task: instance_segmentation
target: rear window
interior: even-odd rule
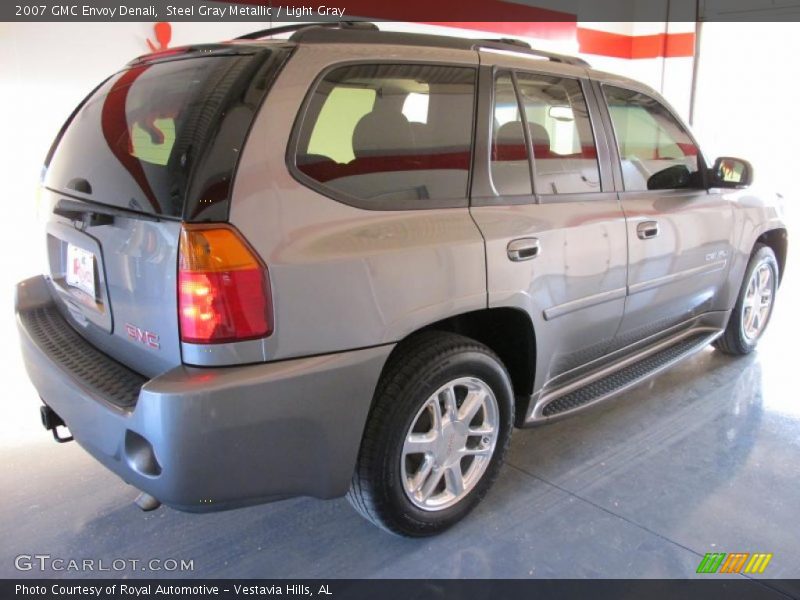
[[[325,75],[310,97],[307,110],[298,134],[294,165],[305,181],[323,193],[350,204],[373,209],[424,208],[464,204],[467,197],[474,109],[476,72],[473,68],[438,65],[390,64],[366,64],[340,67]]]
[[[66,128],[48,165],[45,181],[47,187],[97,202],[145,213],[191,220],[226,220],[234,169],[254,116],[282,59],[275,50],[243,55],[208,56],[139,65],[112,76],[83,105]]]

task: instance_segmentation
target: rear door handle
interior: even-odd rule
[[[539,255],[540,251],[540,244],[538,238],[520,238],[510,241],[507,247],[507,253],[508,257],[511,261],[518,262],[532,259]]]
[[[654,238],[659,235],[659,225],[657,221],[649,220],[651,221],[643,221],[637,225],[637,235],[640,239],[645,240]]]

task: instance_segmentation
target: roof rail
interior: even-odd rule
[[[586,61],[580,58],[556,53],[533,49],[530,45],[525,42],[520,40],[499,39],[497,40],[479,40],[473,45],[476,50],[484,49],[516,53],[544,58],[556,62],[589,68],[590,64]]]
[[[530,44],[522,40],[515,38],[499,38],[495,39],[486,39],[481,41],[496,43],[499,43],[517,46],[520,47],[530,49],[532,48]]]
[[[357,29],[378,31],[378,27],[373,23],[365,21],[337,21],[339,22],[308,23],[276,27],[259,30],[236,37],[237,40],[255,40],[266,37],[287,33],[300,32],[305,29],[314,28],[347,29]]]
[[[588,68],[590,64],[580,58],[534,49],[525,41],[513,38],[481,39],[413,33],[382,31],[372,22],[364,21],[343,21],[339,22],[307,23],[265,29],[239,36],[237,40],[253,40],[285,33],[293,33],[289,40],[296,42],[315,43],[378,43],[474,50],[483,49],[516,53],[544,58],[557,62]]]

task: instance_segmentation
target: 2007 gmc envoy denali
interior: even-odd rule
[[[58,440],[73,439],[139,491],[143,509],[163,503],[188,511],[218,510],[294,496],[347,497],[363,516],[387,530],[412,537],[438,533],[462,518],[481,500],[498,474],[514,426],[526,427],[570,415],[626,390],[712,343],[723,353],[751,353],[768,323],[788,250],[777,195],[753,192],[751,166],[731,156],[708,163],[689,130],[656,92],[634,81],[593,70],[580,59],[540,52],[516,40],[476,40],[377,31],[369,22],[292,27],[291,39],[261,39],[289,28],[256,32],[230,42],[179,48],[139,57],[98,86],[69,117],[46,159],[43,187],[48,265],[44,275],[18,283],[16,309],[26,368],[43,401],[42,420]]]

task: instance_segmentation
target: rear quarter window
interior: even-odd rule
[[[427,208],[466,205],[471,157],[476,78],[475,68],[442,65],[388,64],[361,64],[338,67],[330,71],[319,80],[307,100],[305,113],[296,132],[294,150],[290,152],[290,167],[299,180],[324,194],[346,203],[369,209]]]

